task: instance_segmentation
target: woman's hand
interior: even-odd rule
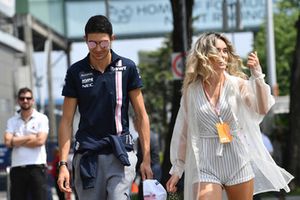
[[[247,65],[250,70],[252,75],[255,77],[261,77],[262,73],[262,70],[260,64],[259,59],[257,55],[257,52],[256,51],[251,53],[248,56]]]
[[[172,192],[173,193],[177,191],[177,189],[176,184],[177,184],[179,180],[179,176],[174,174],[170,177],[170,178],[166,184],[166,187],[168,192]]]
[[[251,52],[248,56],[247,65],[250,69],[253,68],[255,69],[260,66],[260,64],[257,54],[256,50],[255,52]]]

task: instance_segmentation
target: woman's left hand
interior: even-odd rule
[[[255,52],[251,52],[248,56],[247,65],[250,69],[256,69],[260,67],[260,64],[257,54],[256,50]]]

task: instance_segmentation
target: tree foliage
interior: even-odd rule
[[[162,167],[163,171],[161,183],[164,185],[169,177],[169,170],[171,166],[170,159],[170,143],[175,122],[180,103],[182,80],[173,80],[171,72],[171,56],[173,52],[183,52],[185,51],[183,43],[184,38],[182,22],[184,18],[182,14],[182,3],[185,3],[186,13],[186,22],[185,22],[187,33],[187,44],[189,49],[192,39],[192,11],[194,0],[187,0],[183,1],[179,0],[170,0],[173,17],[173,31],[169,39],[168,37],[162,48],[157,51],[149,53],[141,53],[141,56],[145,58],[141,60],[140,65],[141,73],[143,77],[145,102],[148,113],[150,117],[151,128],[163,135],[165,140],[165,146]]]
[[[171,51],[170,42],[168,38],[167,38],[162,47],[156,51],[148,52],[141,52],[140,55],[141,60],[139,66],[143,80],[144,87],[143,87],[145,103],[147,111],[149,115],[152,130],[160,134],[164,137],[166,135],[168,127],[169,117],[168,115],[170,106],[171,98],[171,90],[172,76],[170,68],[171,64],[171,57],[170,59]]]
[[[299,133],[300,127],[300,95],[298,91],[300,86],[300,0],[280,0],[277,4],[277,9],[274,15],[274,22],[276,61],[277,83],[278,81],[280,95],[290,95],[290,111],[289,116],[283,115],[279,121],[274,121],[274,123],[278,123],[279,126],[275,132],[280,132],[280,130],[285,130],[281,137],[281,142],[283,147],[283,167],[295,176],[292,186],[300,187],[300,167],[299,163],[300,157],[300,150],[299,146],[300,142],[300,137]],[[257,34],[255,41],[255,47],[260,54],[262,65],[266,67],[266,51],[264,47],[266,34],[264,29],[262,29]],[[265,25],[261,26],[265,28]]]
[[[288,169],[294,174],[295,178],[293,182],[298,188],[300,185],[300,177],[299,179],[300,171],[300,166],[299,162],[300,158],[300,147],[299,149],[300,139],[299,131],[300,129],[300,96],[299,92],[300,82],[300,2],[295,0],[293,1],[291,0],[292,3],[294,3],[295,7],[298,8],[298,19],[295,24],[295,26],[297,33],[296,39],[294,43],[295,49],[293,57],[293,61],[291,67],[291,76],[290,99],[290,132],[288,136],[288,140],[289,147],[286,152],[287,162]]]
[[[290,82],[290,75],[293,55],[295,47],[294,42],[292,42],[296,40],[296,34],[295,23],[298,17],[299,9],[290,1],[286,0],[282,0],[277,3],[276,10],[274,14],[274,31],[275,41],[276,63],[276,67],[277,81],[279,88],[279,95],[285,95],[289,94]],[[259,30],[256,35],[254,43],[254,48],[258,53],[261,63],[264,72],[267,72],[267,60],[266,37],[266,23],[264,23]]]
[[[188,49],[191,45],[192,37],[193,33],[192,22],[193,10],[194,0],[170,0],[172,8],[173,22],[173,29],[171,37],[172,51],[175,52],[182,52],[186,51],[184,44],[186,39],[187,47]],[[166,140],[165,144],[164,159],[162,165],[162,183],[165,185],[169,177],[169,170],[171,166],[170,159],[170,144],[175,123],[180,104],[181,94],[182,80],[174,80],[172,86],[172,92],[171,115],[168,132],[165,139]],[[184,29],[186,32],[186,36],[187,38],[184,38]],[[184,12],[186,16],[183,16],[183,7],[185,8]],[[185,25],[183,28],[183,24]]]

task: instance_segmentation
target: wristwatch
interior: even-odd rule
[[[68,163],[65,161],[59,161],[57,165],[58,170],[61,166],[66,165],[64,166],[68,167]]]

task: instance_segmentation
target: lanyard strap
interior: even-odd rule
[[[212,107],[214,111],[218,117],[220,122],[223,123],[223,121],[221,117],[220,111],[221,107],[220,109],[220,103],[221,89],[222,85],[220,81],[219,86],[219,92],[217,100],[216,107],[212,102],[212,101],[205,88],[204,86],[204,90],[204,91],[207,98],[211,107]],[[204,83],[202,84],[204,85]]]

